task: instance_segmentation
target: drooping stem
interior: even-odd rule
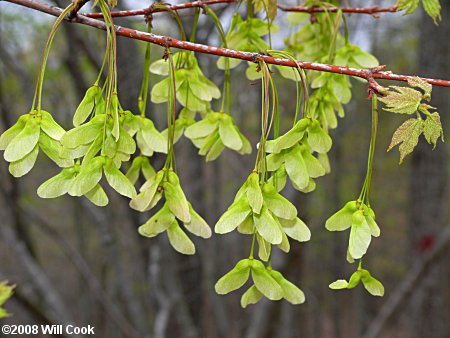
[[[67,8],[63,10],[63,12],[59,15],[52,28],[48,38],[46,44],[38,75],[37,83],[33,100],[32,105],[32,110],[34,110],[36,101],[37,99],[37,110],[40,111],[41,109],[41,105],[42,89],[44,80],[44,76],[47,62],[53,40],[59,27],[61,23],[69,12],[75,7],[75,3],[71,3]]]
[[[143,78],[140,92],[138,100],[138,104],[141,116],[145,117],[148,98],[149,77],[150,73],[149,70],[151,59],[151,45],[149,42],[146,47],[144,62]],[[151,23],[148,23],[147,32],[151,34]]]
[[[378,129],[378,105],[377,96],[374,92],[372,95],[372,121],[371,136],[368,159],[367,171],[364,183],[359,199],[360,201],[365,203],[370,207],[370,197],[371,183],[373,167],[373,160],[375,151],[376,141]]]
[[[175,70],[175,66],[173,61],[173,57],[170,49],[167,49],[166,52],[169,64],[169,77],[170,81],[169,88],[168,113],[167,111],[168,131],[168,138],[167,142],[168,146],[168,152],[165,164],[165,169],[170,169],[174,167],[174,153],[173,149],[175,132],[176,110],[176,89]]]

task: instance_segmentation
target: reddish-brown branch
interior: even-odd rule
[[[211,5],[223,3],[233,3],[237,0],[207,0],[205,1],[196,1],[182,4],[172,5],[167,4],[165,8],[159,8],[150,6],[146,8],[142,9],[135,10],[113,11],[111,13],[112,17],[126,17],[133,16],[146,15],[159,12],[164,12],[170,10],[174,11],[192,8],[201,7],[204,5]],[[82,13],[86,16],[92,18],[102,18],[104,14],[100,13]]]
[[[69,14],[68,17],[69,19],[73,19],[75,17],[79,11],[89,0],[78,0],[78,1],[75,6]]]
[[[395,5],[388,8],[381,8],[377,6],[367,7],[369,8],[331,7],[325,8],[319,7],[289,6],[279,4],[278,8],[283,11],[288,12],[320,13],[326,12],[336,12],[341,9],[344,13],[367,14],[377,17],[377,13],[397,12],[399,7]],[[134,10],[114,11],[110,13],[114,17],[123,17],[145,15],[152,13],[163,12],[169,10],[179,10],[197,7],[201,7],[204,5],[211,5],[225,3],[233,3],[238,1],[236,0],[208,0],[204,1],[196,1],[188,3],[173,5],[167,5],[167,9],[161,8],[152,8],[152,6],[142,9]],[[87,13],[86,16],[92,18],[101,18],[103,17],[102,13]]]
[[[293,67],[297,66],[296,62],[289,59],[277,58],[271,56],[256,53],[246,52],[182,41],[169,37],[152,34],[124,27],[116,26],[116,31],[117,35],[148,42],[165,47],[169,47],[232,58],[253,62],[261,59],[270,64]],[[351,68],[311,62],[297,61],[298,65],[304,69],[340,74],[359,77],[367,80],[372,79],[380,79],[400,81],[406,82],[410,76],[394,74],[384,71]],[[61,14],[62,10],[34,0],[4,0],[6,1],[37,10],[52,15],[57,16]],[[105,22],[79,15],[70,22],[75,22],[94,27],[99,29],[106,30]],[[433,85],[446,87],[450,87],[450,81],[437,79],[423,78],[424,80]]]

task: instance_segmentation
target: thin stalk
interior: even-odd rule
[[[144,62],[144,66],[143,77],[141,88],[138,100],[138,104],[140,111],[141,117],[145,117],[148,98],[148,91],[150,74],[149,69],[151,61],[151,45],[149,42],[146,47]],[[150,23],[148,23],[147,32],[150,33],[152,28]]]
[[[195,14],[193,24],[192,31],[190,39],[190,42],[195,42],[196,35],[196,31],[199,19],[200,12],[200,8],[197,7],[195,10]]]
[[[58,17],[53,26],[50,33],[48,38],[46,44],[38,75],[37,83],[33,100],[32,105],[32,110],[34,110],[36,101],[37,99],[37,110],[40,111],[41,109],[41,104],[42,90],[46,66],[50,51],[53,40],[59,27],[61,23],[69,12],[74,8],[75,4],[71,3]]]

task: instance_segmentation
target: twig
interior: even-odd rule
[[[411,76],[395,74],[385,71],[376,72],[366,69],[361,69],[338,66],[312,62],[300,61],[295,62],[289,59],[277,58],[267,55],[256,53],[239,51],[235,50],[182,41],[169,37],[152,34],[120,26],[116,26],[116,34],[122,36],[155,44],[165,47],[170,47],[202,53],[244,60],[245,61],[254,62],[254,60],[260,58],[267,63],[282,66],[297,67],[297,63],[303,69],[334,73],[339,74],[358,77],[368,80],[369,78],[390,80],[406,82]],[[51,15],[58,16],[63,10],[34,0],[4,0],[6,1],[37,10]],[[86,16],[79,15],[71,21],[94,27],[99,29],[106,30],[106,26],[104,22],[86,17]],[[433,85],[446,87],[450,87],[450,81],[446,80],[426,78],[421,78]]]
[[[318,13],[331,12],[336,12],[340,10],[345,13],[364,14],[368,14],[378,18],[377,13],[397,12],[399,7],[395,5],[388,8],[381,8],[377,6],[367,7],[369,8],[332,7],[326,8],[320,7],[288,6],[280,4],[277,6],[281,11],[290,12]],[[114,11],[110,13],[114,17],[123,17],[145,15],[150,13],[163,12],[169,10],[180,10],[203,6],[204,5],[210,5],[228,3],[234,3],[238,0],[209,0],[205,1],[196,1],[188,3],[173,5],[168,5],[167,9],[161,8],[151,8],[152,6],[148,8],[135,10]],[[90,13],[86,14],[83,14],[91,18],[101,18],[103,17],[102,13]]]
[[[68,17],[69,21],[70,20],[76,17],[78,12],[89,0],[76,0],[76,4],[75,6],[69,14]]]

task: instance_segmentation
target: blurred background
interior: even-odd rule
[[[138,236],[137,227],[148,219],[149,214],[139,214],[128,207],[128,201],[109,190],[110,204],[104,208],[95,207],[85,198],[64,197],[53,200],[38,199],[35,191],[41,183],[58,172],[57,167],[42,155],[31,173],[18,180],[9,175],[6,161],[0,161],[0,279],[17,284],[15,295],[5,306],[14,316],[1,321],[10,324],[59,324],[94,325],[97,337],[162,337],[328,338],[380,337],[399,338],[450,338],[450,278],[449,257],[450,145],[440,142],[435,150],[421,137],[417,150],[399,167],[397,150],[385,153],[393,132],[406,118],[381,111],[373,178],[372,204],[382,231],[381,237],[373,240],[364,264],[385,286],[384,298],[372,297],[360,286],[351,291],[331,291],[327,285],[338,278],[348,278],[356,267],[345,261],[348,233],[330,233],[324,229],[325,220],[346,202],[357,197],[364,179],[370,135],[370,105],[364,84],[353,81],[353,100],[345,107],[346,115],[331,133],[334,142],[330,155],[332,173],[317,180],[317,190],[308,194],[299,193],[289,187],[283,192],[296,206],[313,233],[311,242],[292,243],[289,255],[276,251],[273,266],[305,292],[307,300],[303,305],[293,306],[284,301],[276,302],[262,301],[243,310],[238,303],[243,290],[224,296],[215,295],[214,283],[250,252],[250,237],[234,233],[205,240],[194,239],[198,253],[191,258],[177,253],[171,248],[165,235],[150,239]],[[395,73],[450,79],[450,2],[442,1],[442,23],[438,27],[421,9],[411,16],[383,13],[379,19],[361,15],[347,16],[351,42],[359,44]],[[0,128],[2,132],[29,111],[42,52],[53,17],[0,1]],[[85,91],[94,81],[104,54],[105,32],[75,24],[63,24],[50,55],[44,90],[44,107],[68,130],[71,126],[72,116]],[[186,195],[198,212],[213,226],[253,167],[255,153],[244,157],[227,150],[214,162],[206,163],[189,141],[184,138],[175,147],[180,178]],[[232,72],[232,114],[243,132],[255,146],[259,139],[260,86],[246,79],[243,64]],[[137,112],[137,101],[142,77],[145,43],[119,37],[118,45],[119,91],[123,107]],[[295,85],[276,75],[286,129],[294,111]],[[450,135],[450,89],[434,87],[432,103],[440,112],[445,134]],[[223,73],[217,69],[215,56],[197,55],[203,72],[219,86],[223,80]],[[200,43],[219,45],[212,20],[202,15],[197,36]],[[154,15],[154,32],[174,36],[174,22],[168,13]],[[165,126],[166,105],[151,104],[149,112],[161,131]],[[276,22],[282,27],[274,39],[275,47],[282,48],[284,38],[292,32],[281,12]],[[143,18],[115,20],[118,24],[145,30]],[[236,6],[218,6],[212,7],[226,22],[231,16]],[[150,1],[119,1],[119,8],[144,8]],[[193,20],[193,10],[180,12],[188,34]],[[352,1],[354,5],[392,5],[395,1]],[[151,161],[156,169],[162,167],[165,158],[156,155]],[[156,60],[162,56],[162,48],[155,46],[151,55]],[[53,5],[67,6],[67,0],[54,0]],[[151,75],[153,84],[161,78]],[[379,81],[386,86],[395,83]]]

